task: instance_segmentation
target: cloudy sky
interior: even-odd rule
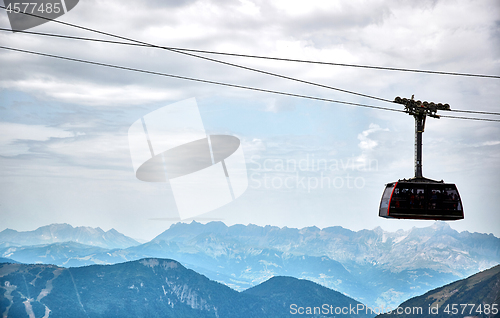
[[[230,225],[235,223],[297,227],[316,226],[320,228],[338,225],[354,230],[380,228],[390,231],[430,225],[431,221],[386,220],[378,217],[379,201],[386,183],[413,176],[414,119],[406,114],[270,94],[71,62],[0,49],[0,229],[31,230],[54,222],[113,229],[135,238],[149,240],[170,226],[179,216],[169,184],[142,182],[135,177],[129,148],[128,129],[138,118],[162,107],[189,98],[196,98],[206,133],[234,135],[241,139],[249,181],[247,192],[229,204],[199,216],[196,221],[221,220]],[[340,63],[494,75],[500,75],[500,5],[498,1],[332,1],[198,0],[148,1],[85,0],[59,20],[163,46]],[[428,118],[424,135],[423,172],[426,177],[457,184],[464,205],[465,219],[449,223],[459,231],[500,234],[500,122]],[[60,39],[0,31],[0,45],[4,46],[220,82],[397,109],[398,105],[273,77],[159,49]],[[375,70],[209,55],[217,59],[322,84],[391,100],[398,96],[451,104],[452,109],[499,112],[500,80],[494,79]],[[108,37],[50,22],[31,29],[31,31],[116,40]],[[0,28],[11,28],[5,10],[0,10]],[[323,177],[333,181],[328,185],[320,183]]]

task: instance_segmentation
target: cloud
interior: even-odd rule
[[[298,58],[326,61],[393,66],[404,66],[463,70],[467,67],[487,73],[498,67],[491,63],[498,37],[493,37],[493,2],[486,2],[480,5],[465,1],[460,7],[432,1],[417,4],[395,1],[354,1],[347,3],[316,1],[309,2],[265,1],[218,2],[210,1],[177,1],[163,5],[151,2],[158,10],[151,10],[147,4],[130,11],[130,6],[118,1],[81,3],[65,17],[74,23],[162,45]],[[110,106],[156,101],[163,99],[178,99],[205,94],[231,94],[238,90],[233,89],[92,66],[11,52],[1,51],[0,56],[3,67],[0,85],[66,102],[72,101],[89,105]],[[258,87],[332,97],[350,99],[349,95],[323,90],[313,90],[305,86],[162,50],[39,37],[29,35],[0,33],[0,40],[15,47],[180,75]],[[211,56],[212,57],[347,89],[378,95],[385,95],[388,88],[400,85],[406,78],[405,74],[382,72],[373,73],[350,68],[296,64]],[[40,31],[98,37],[78,30],[51,23],[40,26]],[[407,82],[418,86],[421,94],[432,95],[438,77],[423,82]],[[253,98],[269,98],[263,95],[247,94]],[[282,107],[278,105],[270,108],[274,111]],[[438,84],[449,86],[447,81]]]
[[[59,128],[40,125],[30,125],[15,123],[0,122],[0,155],[7,156],[13,156],[28,153],[30,148],[26,141],[47,141],[53,138],[58,138],[60,139],[74,137],[84,133],[67,131]]]
[[[154,102],[163,101],[172,98],[179,97],[179,93],[170,89],[156,90],[140,85],[113,85],[112,83],[105,85],[89,82],[77,81],[67,82],[50,76],[38,77],[35,76],[21,80],[7,80],[0,83],[3,87],[26,92],[39,96],[45,96],[52,100],[56,100],[62,102],[93,106],[115,106],[119,107],[144,104]]]
[[[500,141],[496,140],[497,141],[487,141],[480,144],[480,146],[493,146],[500,145]]]
[[[378,145],[378,141],[369,138],[368,136],[374,133],[374,132],[383,131],[389,131],[389,129],[388,128],[382,129],[379,125],[372,123],[369,125],[369,129],[365,130],[359,134],[358,133],[358,138],[360,141],[358,145],[360,149],[364,151],[368,151],[372,150]]]
[[[266,110],[275,113],[285,111],[294,111],[296,108],[297,102],[295,99],[289,98],[272,98],[274,99],[269,99],[269,101],[267,105]]]

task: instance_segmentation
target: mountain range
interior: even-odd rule
[[[150,258],[113,265],[96,265],[73,268],[64,268],[51,265],[0,264],[0,311],[4,317],[49,317],[54,318],[81,317],[102,318],[150,317],[203,318],[207,317],[228,318],[270,318],[293,317],[297,314],[310,312],[309,317],[332,317],[336,309],[364,308],[364,305],[340,293],[309,281],[288,277],[275,277],[243,292],[238,292],[184,267],[174,260]],[[347,313],[342,317],[361,317],[372,318],[374,314],[361,311],[355,314]]]
[[[425,316],[430,316],[438,318],[461,317],[476,317],[480,318],[500,317],[500,264],[494,267],[471,276],[465,279],[454,282],[447,285],[430,291],[420,296],[408,300],[399,305],[401,314],[387,313],[377,316],[377,318],[392,317],[419,318]]]
[[[428,291],[500,264],[500,239],[490,234],[457,232],[446,223],[438,222],[427,228],[414,228],[407,231],[387,232],[379,228],[355,232],[338,226],[321,229],[314,227],[299,229],[249,225],[239,225],[227,226],[221,222],[199,223],[176,223],[149,242],[125,248],[112,249],[71,242],[60,242],[31,246],[15,246],[0,240],[0,255],[24,263],[41,263],[69,267],[97,264],[114,264],[149,257],[175,259],[189,268],[239,291],[246,290],[276,276],[289,276],[309,280],[338,291],[372,307],[383,305],[393,307],[412,297],[418,296]]]
[[[0,233],[0,241],[3,246],[27,246],[71,241],[82,244],[111,249],[118,248],[125,248],[141,244],[135,240],[120,233],[114,229],[105,232],[101,228],[83,227],[83,226],[74,228],[68,224],[52,224],[50,225],[41,227],[35,230],[19,232],[11,229],[6,229]]]

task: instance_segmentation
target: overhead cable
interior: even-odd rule
[[[234,67],[252,71],[272,76],[294,81],[306,84],[334,90],[346,93],[391,103],[393,102],[390,100],[356,92],[333,87],[331,86],[325,85],[307,81],[270,72],[260,70],[248,67],[227,62],[206,57],[186,52],[168,48],[129,38],[106,32],[73,24],[36,15],[24,12],[20,12],[20,13],[52,21],[61,24],[88,31],[121,39],[145,45],[151,47],[168,50],[169,51],[210,61]],[[6,8],[0,5],[0,8],[6,9]]]
[[[243,54],[224,52],[204,50],[173,47],[161,46],[161,48],[165,49],[198,53],[213,54],[238,57],[252,58],[301,63],[315,64],[336,66],[349,67],[383,70],[406,72],[426,73],[430,74],[447,75],[485,78],[493,78],[500,79],[499,75],[474,74],[470,73],[451,72],[401,68],[376,66],[329,62],[297,59],[274,57],[258,55]],[[4,28],[0,28],[3,31],[11,31],[30,34],[82,40],[100,42],[134,46],[140,46],[149,47],[152,45],[107,40],[91,38],[62,35],[36,32],[19,30],[15,30]]]
[[[192,81],[212,84],[262,92],[282,95],[320,101],[344,104],[353,106],[369,108],[389,111],[407,113],[403,110],[390,108],[349,102],[330,99],[311,96],[291,93],[252,87],[232,84],[228,83],[206,80],[170,74],[133,68],[97,62],[74,58],[67,57],[44,53],[31,51],[8,47],[0,46],[1,49],[3,49],[20,52],[42,56],[89,64],[113,68],[142,73],[174,78]],[[500,120],[479,118],[447,116],[440,116],[442,117],[462,119],[476,120],[500,122]]]
[[[168,77],[169,77],[212,84],[257,91],[271,93],[304,98],[322,101],[345,104],[350,105],[398,112],[404,112],[406,111],[391,108],[348,102],[316,97],[291,93],[282,92],[258,88],[227,83],[194,78],[170,74],[122,66],[85,60],[81,59],[67,57],[32,51],[2,46],[0,46],[0,49],[4,49],[14,51],[55,58],[77,62],[113,68],[137,72]]]
[[[24,12],[19,12],[24,14],[48,20],[65,25],[89,31],[96,33],[118,38],[133,42],[139,45],[149,47],[159,48],[186,55],[219,63],[235,67],[253,71],[298,82],[330,89],[365,97],[392,103],[393,101],[386,99],[342,89],[303,80],[265,71],[239,65],[205,57],[194,54],[183,52],[182,49],[175,49],[173,48],[160,46],[121,36],[85,27],[40,16]],[[487,112],[481,111],[457,110],[448,110],[451,111],[483,114],[500,115],[500,113]],[[53,35],[35,32],[25,31],[21,32],[51,36],[57,36],[69,38],[80,39],[79,37]],[[112,43],[133,45],[134,43],[119,42],[94,39],[88,39],[92,40]],[[1,30],[5,30],[14,31],[8,29],[1,28]],[[4,6],[0,6],[0,8],[6,9]]]
[[[72,39],[88,41],[100,42],[105,43],[125,45],[146,47],[161,48],[172,50],[178,50],[193,51],[201,53],[211,53],[216,54],[235,55],[231,53],[224,53],[208,51],[186,49],[182,48],[153,46],[148,44],[144,44],[124,42],[82,37],[55,34],[26,31],[13,30],[5,28],[0,28],[0,30],[5,31],[12,31],[30,34],[37,35],[53,37]],[[455,112],[472,113],[490,115],[500,115],[500,113],[496,112],[476,111],[455,109],[451,109],[447,111]],[[237,56],[252,57],[254,56],[240,55],[236,54]],[[310,84],[324,86],[320,84],[306,82]],[[289,59],[270,58],[270,59],[287,60]],[[366,97],[368,96],[363,94],[361,95]],[[292,61],[300,61],[298,60],[289,60]],[[381,99],[388,102],[389,100]],[[312,61],[311,61],[311,63],[317,63]],[[327,88],[334,88],[327,86]],[[281,77],[280,75],[276,74],[277,75]],[[297,79],[298,81],[302,80]]]

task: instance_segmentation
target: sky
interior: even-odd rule
[[[386,183],[413,177],[414,119],[408,114],[246,90],[72,62],[0,49],[0,231],[8,228],[23,231],[54,223],[115,229],[136,239],[150,240],[180,219],[170,184],[138,181],[134,173],[128,139],[128,128],[141,117],[170,104],[195,97],[206,134],[239,137],[247,168],[248,188],[242,195],[225,205],[193,218],[202,223],[217,219],[227,224],[253,224],[295,228],[341,226],[355,231],[379,227],[388,231],[429,226],[433,221],[388,220],[378,217],[378,206]],[[164,46],[328,62],[492,75],[500,75],[500,3],[496,1],[274,1],[146,0],[138,2],[85,0],[57,20]],[[449,222],[455,230],[500,235],[500,123],[446,118],[428,118],[423,137],[423,176],[457,184],[464,206],[465,220]],[[159,49],[54,38],[0,31],[0,45],[9,47],[213,81],[402,110],[400,105],[278,78]],[[211,55],[205,56],[312,82],[391,100],[397,96],[450,104],[452,109],[499,112],[500,83],[499,79],[401,72]],[[116,40],[116,39],[48,21],[30,31]],[[6,12],[0,9],[0,28],[11,28]],[[481,115],[451,113],[447,114],[485,118]]]

